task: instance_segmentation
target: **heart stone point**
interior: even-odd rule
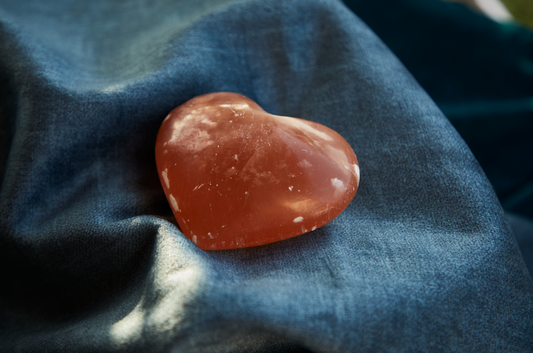
[[[163,121],[156,140],[156,164],[164,192],[182,232],[202,250],[216,250],[240,248],[266,244],[294,237],[314,230],[333,220],[347,207],[355,195],[359,184],[359,168],[356,156],[349,144],[334,130],[312,121],[269,114],[251,99],[237,93],[219,92],[196,97],[176,108]]]

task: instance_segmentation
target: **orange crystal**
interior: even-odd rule
[[[269,114],[253,101],[240,94],[221,92],[196,97],[173,110],[162,123],[156,142],[156,161],[160,179],[169,204],[183,233],[203,250],[216,250],[248,247],[271,243],[303,234],[325,225],[341,213],[353,199],[359,185],[359,168],[357,158],[349,144],[336,132],[326,126],[306,120]]]

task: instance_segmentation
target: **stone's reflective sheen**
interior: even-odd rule
[[[251,100],[239,94],[223,92],[197,96],[172,111],[162,124],[156,141],[156,161],[161,183],[173,212],[184,234],[203,250],[216,250],[249,247],[275,242],[309,232],[330,222],[346,208],[356,193],[359,181],[359,170],[357,158],[349,145],[337,132],[317,123],[295,118],[271,115]]]

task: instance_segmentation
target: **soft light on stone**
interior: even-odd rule
[[[318,123],[295,118],[271,115],[247,97],[233,93],[221,92],[196,97],[173,110],[163,122],[156,140],[156,161],[160,180],[170,206],[183,233],[202,250],[218,250],[255,246],[274,242],[293,237],[321,227],[339,215],[353,199],[359,185],[359,170],[357,158],[348,143],[336,132]]]

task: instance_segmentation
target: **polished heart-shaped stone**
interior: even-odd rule
[[[220,250],[255,246],[275,242],[315,230],[331,221],[345,209],[354,197],[359,183],[359,168],[357,158],[349,144],[336,132],[325,126],[311,121],[269,114],[253,101],[240,94],[221,92],[195,97],[172,111],[162,123],[156,142],[156,160],[159,176],[169,204],[183,233],[203,250]]]

